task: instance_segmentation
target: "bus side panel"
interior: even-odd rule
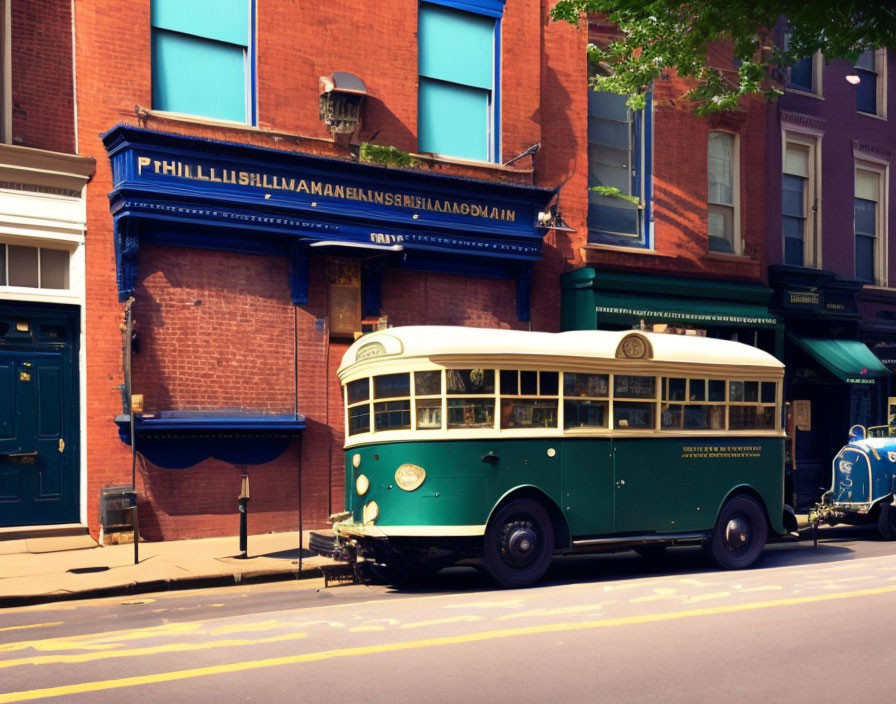
[[[558,439],[484,440],[409,442],[387,443],[353,448],[347,452],[348,478],[352,487],[351,506],[354,520],[361,521],[363,505],[374,500],[380,508],[376,526],[483,526],[497,501],[514,487],[530,485],[539,488],[560,506],[560,479],[561,445]],[[427,474],[421,486],[410,492],[400,489],[395,482],[395,472],[402,464],[413,464],[423,468]],[[364,496],[358,496],[354,488],[358,473],[368,477],[370,487]],[[359,468],[352,470],[352,456],[360,455]]]
[[[780,438],[754,437],[727,437],[723,438],[645,438],[615,439],[614,446],[616,532],[658,532],[656,533],[710,530],[727,495],[738,486],[750,487],[761,497],[768,511],[773,529],[783,533],[783,442]]]
[[[562,507],[573,538],[613,533],[614,528],[614,496],[612,454],[612,441],[608,438],[566,438],[564,442],[562,456]]]

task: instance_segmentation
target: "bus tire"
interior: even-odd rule
[[[720,513],[711,537],[704,545],[704,549],[711,561],[720,569],[744,569],[753,564],[762,552],[766,543],[768,530],[764,512],[760,504],[750,496],[742,495],[733,498],[726,503]]]
[[[881,503],[878,518],[878,530],[882,538],[889,541],[896,540],[896,506],[891,504]]]
[[[554,531],[549,515],[542,505],[532,499],[515,499],[499,509],[493,517],[486,530],[483,548],[483,565],[493,579],[504,587],[515,588],[527,586],[537,581],[544,575],[551,563],[554,549]]]

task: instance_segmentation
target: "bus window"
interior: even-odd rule
[[[674,401],[683,401],[687,399],[686,390],[687,380],[683,378],[663,378],[663,400]]]
[[[352,435],[370,431],[369,384],[369,379],[365,378],[348,383],[346,392],[348,408],[348,434]]]
[[[456,399],[448,398],[448,428],[471,428],[494,427],[494,401],[490,399]]]
[[[654,412],[655,404],[651,403],[620,402],[616,401],[613,407],[614,427],[618,429],[651,429],[655,427],[654,418]]]
[[[501,428],[556,428],[558,424],[558,400],[559,372],[503,370],[500,372],[501,388]]]
[[[607,428],[609,416],[609,376],[605,374],[594,374],[572,373],[566,372],[563,377],[564,403],[564,428]]]
[[[440,370],[414,372],[415,414],[416,428],[421,430],[428,429],[442,429],[442,405],[441,392],[442,386],[441,382],[442,374]]]
[[[374,387],[374,402],[373,406],[374,424],[374,431],[380,431],[410,428],[410,374],[404,373],[402,374],[392,374],[373,377]],[[407,396],[400,400],[379,401],[379,399],[394,399]]]
[[[624,398],[655,399],[655,377],[645,376],[621,375],[614,375],[614,397],[619,398]]]
[[[709,380],[709,402],[723,402],[726,400],[725,395],[725,381],[721,380]]]
[[[494,378],[495,374],[494,370],[484,370],[476,367],[475,369],[450,369],[446,371],[447,389],[447,394],[494,394],[495,390]]]
[[[741,406],[733,405],[729,408],[729,428],[733,430],[738,429],[773,429],[776,427],[774,406],[765,406],[745,405]]]
[[[415,393],[416,397],[425,396],[441,396],[441,371],[424,371],[414,373]]]

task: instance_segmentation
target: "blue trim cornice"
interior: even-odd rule
[[[545,207],[556,191],[528,186],[435,174],[415,169],[391,169],[344,160],[161,132],[119,125],[102,136],[112,165],[113,189],[109,195],[114,222],[119,297],[124,301],[135,289],[140,245],[154,243],[288,256],[291,262],[290,285],[292,300],[298,304],[307,302],[307,246],[315,242],[382,248],[391,246],[401,250],[401,265],[446,271],[469,276],[484,268],[519,282],[519,263],[540,260],[544,230],[537,228],[537,213]],[[528,306],[528,283],[521,283],[517,302],[521,311]],[[370,293],[364,307],[373,305],[379,294]]]

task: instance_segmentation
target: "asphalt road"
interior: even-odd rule
[[[896,643],[889,625],[896,616],[896,545],[875,539],[872,533],[850,530],[827,532],[817,551],[808,543],[769,546],[756,569],[723,573],[707,567],[698,549],[673,549],[663,559],[650,561],[630,553],[559,559],[541,585],[523,590],[498,590],[475,569],[453,568],[412,589],[354,585],[324,588],[318,580],[26,607],[0,612],[0,703],[32,700],[70,702],[266,702],[280,700],[316,702],[539,702],[561,699],[572,702],[841,702],[845,700],[892,701]]]

